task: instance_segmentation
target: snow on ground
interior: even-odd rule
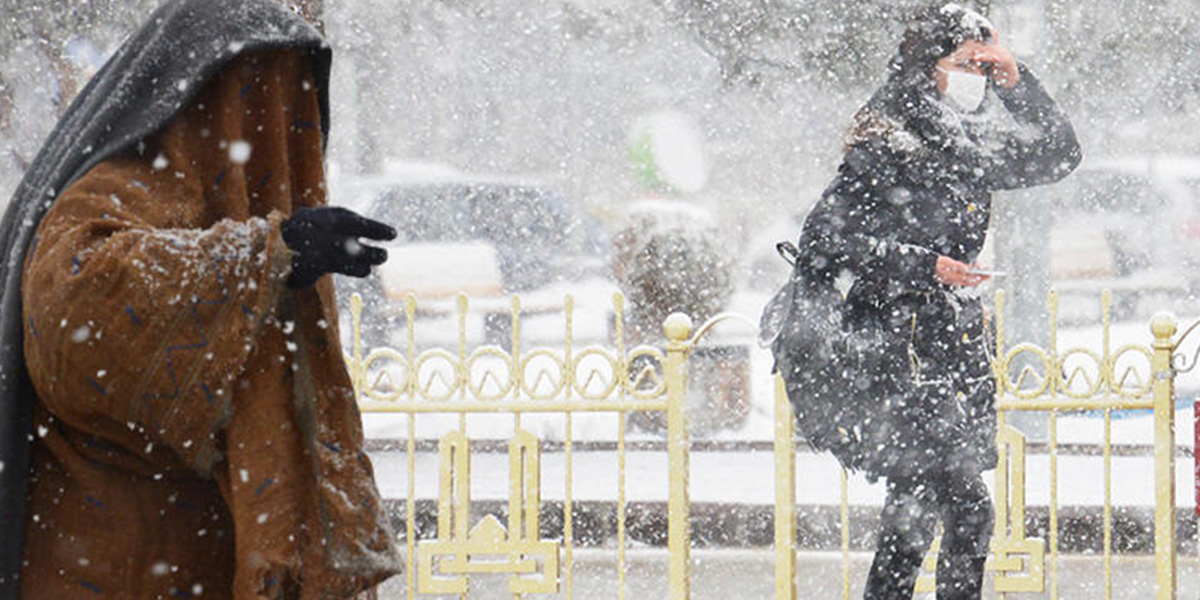
[[[691,553],[691,597],[696,600],[767,599],[776,597],[774,586],[775,554],[772,548],[692,548]],[[844,558],[841,552],[801,551],[796,554],[797,596],[806,600],[841,600],[843,596],[843,577],[848,575],[849,598],[861,598],[873,554],[868,552],[850,552]],[[571,569],[562,568],[563,587],[568,576],[576,598],[619,598],[617,553],[615,548],[585,548],[575,547]],[[662,548],[635,548],[625,549],[625,598],[665,598],[669,596],[668,569],[669,552]],[[1105,559],[1098,555],[1062,555],[1055,570],[1046,569],[1046,580],[1056,579],[1060,598],[1099,598],[1105,595]],[[1142,600],[1155,597],[1155,576],[1154,556],[1118,554],[1111,559],[1114,600]],[[471,574],[469,597],[484,600],[511,600],[507,574]],[[1178,561],[1176,598],[1197,598],[1198,569],[1195,557],[1180,555]],[[1049,594],[996,593],[990,571],[986,576],[982,597],[986,600],[1001,598],[1043,598]],[[380,598],[404,598],[406,577],[398,576],[387,581],[380,588]],[[917,594],[914,599],[932,600],[933,594]]]
[[[692,452],[689,492],[694,503],[774,504],[774,457],[770,451]],[[1104,506],[1103,458],[1096,456],[1059,456],[1059,506]],[[616,452],[577,452],[572,453],[575,474],[572,493],[575,501],[613,501],[619,493]],[[799,505],[826,506],[840,504],[841,492],[837,461],[827,454],[798,453],[796,492]],[[1112,506],[1154,506],[1153,457],[1118,456],[1112,458]],[[630,502],[665,502],[667,498],[668,470],[665,452],[627,452],[626,497]],[[471,464],[472,498],[478,500],[507,500],[509,492],[508,453],[475,453]],[[407,460],[402,450],[371,453],[381,493],[388,498],[407,497]],[[1027,456],[1026,505],[1048,506],[1050,494],[1049,461],[1046,455]],[[564,499],[565,466],[562,452],[542,454],[542,496],[545,501]],[[415,462],[415,498],[437,498],[437,454],[418,452]],[[853,505],[882,506],[884,486],[867,482],[861,475],[848,478],[848,495]],[[1176,469],[1176,503],[1181,509],[1194,506],[1191,462],[1180,460]],[[994,489],[991,473],[984,477],[990,489]]]

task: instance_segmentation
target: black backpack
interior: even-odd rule
[[[856,470],[863,467],[870,451],[867,443],[872,436],[866,429],[873,416],[870,374],[884,347],[881,328],[849,317],[845,298],[832,281],[815,281],[805,275],[799,264],[800,252],[791,242],[780,242],[776,249],[793,268],[790,277],[765,306],[760,319],[759,345],[771,349],[774,359],[773,371],[781,374],[796,417],[798,431],[808,443],[818,450],[829,450],[847,469]]]

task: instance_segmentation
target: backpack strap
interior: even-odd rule
[[[796,246],[791,241],[783,241],[777,243],[775,247],[777,251],[784,260],[794,267],[799,259],[800,252]]]

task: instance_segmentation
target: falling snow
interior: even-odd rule
[[[856,595],[862,587],[886,491],[879,474],[901,482],[908,467],[967,461],[976,441],[988,457],[995,428],[991,373],[997,322],[1007,344],[1047,344],[1052,327],[1044,298],[1052,286],[1059,293],[1053,332],[1075,345],[1113,348],[1148,345],[1146,323],[1157,310],[1173,310],[1185,326],[1200,314],[1200,56],[1200,5],[1193,0],[1039,0],[932,2],[926,0],[408,1],[316,2],[333,55],[327,115],[255,126],[290,137],[328,128],[321,181],[263,162],[269,148],[219,136],[216,124],[198,131],[223,167],[246,174],[247,196],[284,189],[280,212],[327,201],[396,228],[395,241],[348,235],[318,242],[346,259],[337,271],[355,273],[381,247],[391,258],[362,278],[338,274],[336,299],[294,291],[266,276],[271,244],[285,245],[266,211],[202,228],[130,226],[149,185],[97,197],[106,214],[85,226],[104,229],[133,256],[120,281],[96,281],[88,268],[72,273],[81,289],[135,288],[135,299],[162,296],[161,306],[131,305],[120,323],[190,323],[217,304],[197,291],[217,279],[254,301],[234,306],[240,355],[253,355],[261,321],[286,338],[268,360],[291,364],[285,383],[298,386],[309,340],[354,342],[349,295],[361,294],[363,356],[379,358],[363,376],[401,390],[409,374],[383,379],[384,345],[416,353],[441,347],[454,361],[474,349],[553,348],[546,362],[584,360],[579,349],[644,344],[662,351],[666,315],[687,311],[696,325],[725,312],[756,319],[767,304],[765,342],[789,338],[800,363],[815,366],[798,401],[824,402],[800,415],[803,450],[799,492],[801,560],[811,561],[816,595],[841,595],[841,576],[808,551],[838,547],[839,459],[857,469],[848,481]],[[752,325],[722,323],[690,357],[689,419],[693,438],[714,446],[748,444],[759,449],[695,453],[691,483],[694,502],[725,508],[723,525],[698,524],[694,537],[719,550],[770,544],[757,527],[772,523],[773,368],[783,353],[757,347]],[[0,208],[18,187],[60,114],[159,0],[76,2],[50,0],[6,8],[0,32]],[[1045,128],[1016,116],[1007,92],[967,74],[946,77],[976,88],[942,93],[931,83],[910,96],[888,96],[906,20],[930,7],[966,31],[993,31],[1069,119],[1083,155],[1051,151],[1006,170],[997,166],[1015,148],[1052,146]],[[559,415],[530,414],[519,422],[544,441],[593,443],[606,449],[579,453],[574,495],[602,507],[576,523],[576,535],[601,551],[615,547],[616,416],[575,414],[571,432]],[[1104,537],[1098,525],[1106,464],[1101,458],[1102,413],[1062,414],[1060,440],[1073,447],[1060,472],[1072,560],[1096,562]],[[111,363],[70,373],[96,399],[133,393],[118,327],[74,313],[30,326],[86,352],[110,352]],[[385,504],[401,508],[411,482],[430,506],[437,497],[436,451],[418,451],[419,473],[409,482],[402,444],[411,423],[397,415],[363,415]],[[1148,556],[1151,461],[1125,454],[1115,457],[1119,557]],[[242,369],[211,349],[188,356],[164,339],[159,364],[187,381],[176,410],[215,410],[242,392],[193,377],[219,363],[235,381]],[[141,415],[109,415],[146,461],[210,451],[223,426],[183,436]],[[1045,539],[1048,490],[1047,413],[1031,411],[1006,421],[1030,438],[1029,528]],[[229,193],[224,173],[196,173],[147,139],[121,149],[181,188]],[[638,511],[653,511],[665,500],[665,455],[640,450],[628,481]],[[472,497],[503,504],[508,500],[508,455],[473,448]],[[718,583],[696,587],[694,597],[759,597],[735,585],[744,574],[697,552],[693,571]],[[189,566],[161,560],[147,567],[179,596],[223,595],[195,581]],[[949,256],[991,278],[967,290],[937,286],[937,260]],[[1118,409],[1111,432],[1130,449],[1151,443],[1150,417]],[[665,421],[636,410],[621,420],[636,443],[651,446],[666,439]],[[220,461],[238,487],[256,494],[278,484],[280,474]],[[544,448],[543,501],[563,501],[563,452]],[[460,425],[456,417],[422,414],[413,427],[426,447]],[[508,416],[471,415],[468,431],[491,441],[512,435]],[[61,548],[71,570],[94,571],[108,566],[75,541]],[[661,542],[653,525],[638,524],[632,542],[650,554]],[[173,76],[156,83],[186,98],[201,92],[199,83]],[[225,58],[246,52],[247,42],[226,37],[210,48]],[[1062,597],[1095,596],[1103,582],[1072,582]],[[291,313],[272,319],[257,299],[278,296]],[[1190,503],[1191,462],[1180,459],[1178,489]],[[1122,565],[1121,577],[1150,587],[1154,573]],[[897,373],[929,397],[888,389]],[[345,491],[329,486],[320,501],[352,505]],[[209,542],[230,532],[208,523],[193,534]],[[306,69],[295,95],[325,84]],[[514,292],[523,298],[519,328],[508,316]],[[1181,374],[1179,399],[1188,400],[1200,387]],[[21,435],[45,439],[52,425],[41,420]],[[804,332],[784,327],[797,312],[811,317]],[[161,467],[148,478],[157,487],[179,474]],[[963,111],[963,99],[982,89],[979,110]],[[468,313],[460,318],[455,293],[471,292]],[[461,389],[495,382],[461,382],[451,368],[444,378]],[[1183,522],[1180,537],[1194,550],[1195,528]],[[1190,412],[1181,408],[1180,441],[1190,433]],[[798,254],[780,258],[778,242],[796,243]],[[198,344],[207,332],[185,331],[183,344]],[[996,291],[1006,292],[1007,312],[997,315]],[[1098,296],[1112,289],[1112,302],[1102,316]],[[50,520],[31,513],[32,536]],[[74,266],[86,265],[95,248],[82,248]],[[272,515],[254,510],[244,516],[261,525]],[[87,157],[110,149],[95,143],[79,150]],[[1103,317],[1114,322],[1112,339],[1097,326]],[[337,302],[323,314],[308,301]],[[612,295],[624,294],[618,323]],[[897,441],[908,425],[922,435]],[[957,440],[951,451],[930,441]]]
[[[74,330],[71,334],[70,338],[72,342],[79,343],[85,342],[91,335],[91,329],[85,325]]]
[[[245,141],[240,140],[232,142],[229,146],[229,157],[230,161],[236,164],[245,164],[250,160],[252,149],[251,144]]]

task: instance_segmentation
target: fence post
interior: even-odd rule
[[[1156,600],[1174,600],[1176,583],[1175,494],[1174,463],[1174,373],[1171,361],[1175,346],[1172,338],[1178,329],[1175,320],[1170,315],[1160,314],[1152,318],[1151,329],[1154,336],[1152,366],[1152,381],[1155,427],[1155,561],[1157,576]]]
[[[681,313],[672,313],[664,322],[663,327],[667,337],[665,374],[668,397],[668,433],[669,489],[668,504],[669,600],[688,600],[690,596],[690,502],[688,490],[689,470],[689,438],[686,407],[687,401],[687,355],[691,348],[690,341],[692,323],[689,317]]]
[[[787,397],[785,384],[782,375],[777,373],[775,377],[775,406],[774,410],[775,428],[774,450],[775,454],[775,521],[774,526],[775,600],[796,600],[796,486],[795,419],[792,407]]]
[[[355,402],[361,402],[365,389],[366,377],[362,354],[363,350],[361,325],[363,306],[363,299],[359,293],[353,293],[350,299],[350,305],[352,321],[352,349],[347,361],[347,370],[350,377],[355,394]]]

